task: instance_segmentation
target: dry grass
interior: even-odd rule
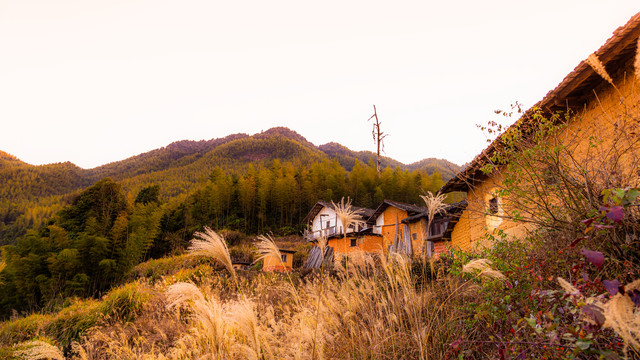
[[[439,359],[445,356],[449,343],[455,341],[455,335],[448,328],[451,320],[461,316],[459,307],[463,298],[463,287],[452,278],[425,286],[416,286],[418,281],[409,258],[395,254],[388,258],[363,252],[353,254],[345,264],[337,263],[334,273],[319,272],[304,282],[279,274],[267,273],[239,274],[237,281],[239,289],[229,288],[232,280],[212,270],[201,284],[180,282],[171,284],[171,278],[155,285],[156,296],[163,300],[152,301],[153,308],[143,311],[134,321],[99,326],[90,331],[79,344],[74,345],[72,352],[76,359],[304,359],[390,359]]]
[[[46,342],[39,340],[32,340],[17,345],[18,350],[14,350],[14,356],[22,359],[29,360],[49,359],[54,360],[66,360],[61,350],[57,347]]]
[[[603,326],[613,329],[625,342],[625,352],[627,352],[629,346],[635,349],[640,349],[640,311],[629,295],[640,289],[640,280],[635,281],[626,285],[626,294],[618,293],[602,306],[606,320]]]

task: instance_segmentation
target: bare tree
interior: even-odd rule
[[[375,118],[375,122],[373,124],[372,136],[377,146],[377,163],[376,161],[377,174],[380,175],[381,169],[381,149],[384,153],[384,146],[383,141],[388,135],[381,132],[380,128],[380,124],[377,113],[375,105],[373,105],[374,110],[374,114],[367,120],[369,121]]]

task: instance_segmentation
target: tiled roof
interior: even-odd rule
[[[448,205],[443,212],[436,214],[436,217],[451,216],[457,216],[465,209],[467,205],[467,200],[462,201]],[[401,221],[403,223],[411,223],[422,218],[427,218],[429,214],[425,211],[412,216],[406,218]]]
[[[583,107],[586,102],[594,99],[593,89],[604,81],[585,61],[581,61],[575,69],[565,77],[561,83],[554,89],[548,92],[544,98],[531,108],[525,112],[513,126],[531,121],[535,110],[539,109],[548,114],[569,108],[577,109]],[[612,36],[595,53],[610,74],[615,78],[625,76],[616,70],[624,68],[624,64],[635,57],[638,38],[640,34],[640,12],[632,17],[627,23],[614,31]],[[502,141],[500,136],[478,155],[461,171],[441,188],[440,192],[444,193],[452,191],[465,191],[473,184],[486,178],[480,170],[487,163]]]
[[[378,207],[371,215],[368,219],[366,223],[375,223],[376,218],[390,206],[398,208],[405,211],[410,215],[414,215],[419,213],[423,213],[427,211],[427,208],[405,203],[395,201],[391,200],[384,200]]]
[[[332,209],[334,209],[334,205],[330,202],[322,201],[317,201],[303,220],[303,224],[307,224],[312,221],[319,212],[325,207]],[[352,209],[356,211],[361,215],[362,219],[367,219],[373,214],[375,210],[367,208],[352,206]]]

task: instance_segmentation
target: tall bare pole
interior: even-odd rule
[[[376,167],[378,176],[380,175],[381,169],[381,151],[384,152],[384,146],[383,139],[388,135],[381,132],[380,128],[380,124],[375,105],[373,105],[374,110],[374,114],[367,121],[374,119],[373,128],[372,133],[373,139],[377,146],[377,158]]]

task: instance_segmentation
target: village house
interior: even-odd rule
[[[252,264],[251,262],[241,261],[232,260],[232,267],[236,270],[248,270]]]
[[[617,147],[623,144],[618,140],[622,136],[635,134],[639,112],[638,90],[640,79],[634,64],[640,32],[640,14],[636,14],[626,24],[615,31],[612,37],[587,60],[581,62],[563,81],[532,108],[524,112],[512,128],[517,126],[519,130],[529,128],[535,129],[536,114],[540,112],[547,118],[554,114],[570,111],[574,116],[566,123],[566,130],[552,139],[568,149],[576,166],[594,166],[594,154],[601,148],[603,156],[620,156],[615,160],[619,167],[612,173],[617,179],[630,179],[627,186],[637,186],[638,166],[637,157],[640,152],[636,144],[634,148],[627,148],[624,154],[615,154]],[[496,153],[503,146],[502,137],[498,137],[464,169],[441,188],[442,193],[457,191],[466,192],[468,204],[450,234],[452,246],[467,250],[477,244],[481,246],[490,246],[488,234],[510,237],[520,237],[535,226],[512,216],[512,206],[499,190],[503,188],[505,175],[501,170],[505,168],[504,164],[496,166],[497,170],[488,174],[482,169],[492,162]],[[544,179],[542,186],[554,186],[554,178]],[[599,67],[595,56],[600,61],[607,73],[594,71]],[[517,214],[524,217],[527,213]]]
[[[408,204],[391,200],[384,200],[375,210],[369,218],[367,222],[372,229],[372,233],[382,237],[381,245],[385,253],[389,251],[400,252],[411,255],[422,250],[422,242],[426,234],[426,224],[417,219],[408,223],[403,223],[403,220],[416,215],[426,213],[427,209],[416,205]]]
[[[274,256],[268,255],[264,257],[263,271],[268,272],[274,271],[281,272],[291,271],[293,267],[293,256],[296,251],[284,249],[279,249],[281,256],[279,259]]]
[[[323,236],[327,237],[327,244],[335,254],[345,254],[355,251],[378,252],[386,253],[390,251],[404,253],[410,255],[422,255],[422,247],[426,240],[428,245],[427,256],[433,256],[446,251],[445,243],[466,202],[448,206],[445,212],[437,214],[432,222],[430,230],[427,231],[428,218],[427,208],[415,205],[385,199],[376,209],[355,208],[361,215],[362,225],[349,229],[345,234],[332,204],[320,201],[314,205],[304,220],[310,228],[305,235],[308,241],[314,241]]]
[[[353,210],[357,211],[360,223],[352,226],[345,232],[339,220],[333,204],[328,202],[318,201],[311,209],[303,221],[310,228],[305,233],[305,238],[309,241],[313,241],[323,237],[327,238],[328,246],[332,248],[338,254],[347,253],[358,250],[373,252],[382,249],[382,239],[381,235],[372,233],[372,229],[366,222],[375,210],[352,206]]]
[[[414,255],[418,255],[422,254],[424,244],[426,239],[426,257],[436,257],[449,251],[451,238],[451,234],[455,225],[459,220],[461,214],[467,205],[467,201],[464,200],[460,202],[446,206],[444,210],[434,215],[428,232],[424,232],[428,225],[428,213],[424,212],[408,217],[402,220],[402,224],[406,226],[405,234],[410,234]]]

